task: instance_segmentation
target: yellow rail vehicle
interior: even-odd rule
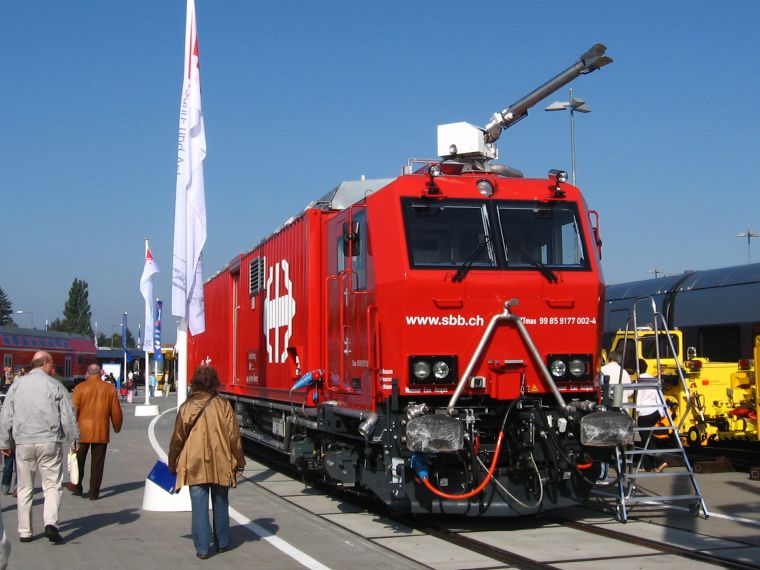
[[[636,359],[641,358],[647,362],[648,371],[656,377],[658,370],[664,397],[685,444],[692,446],[705,445],[720,441],[738,440],[758,442],[758,385],[759,381],[755,363],[760,362],[760,336],[755,339],[753,359],[743,359],[738,362],[714,362],[707,358],[697,356],[694,348],[683,349],[683,333],[677,329],[670,331],[670,341],[665,333],[639,329],[636,333],[639,342],[634,343],[634,334],[630,331],[626,343],[624,331],[619,331],[613,339],[612,350],[624,351],[624,366],[635,380],[637,370]]]

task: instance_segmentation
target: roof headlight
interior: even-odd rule
[[[489,197],[493,195],[494,191],[494,188],[491,182],[485,179],[482,179],[477,182],[477,188],[481,195],[485,197]]]
[[[567,182],[568,178],[568,174],[566,171],[553,169],[548,172],[550,178],[554,178],[557,183],[563,183]]]
[[[550,371],[552,375],[556,378],[561,378],[565,375],[567,368],[565,362],[559,359],[551,361],[550,367]]]

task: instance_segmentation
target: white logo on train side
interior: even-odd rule
[[[264,305],[264,323],[266,338],[266,347],[269,363],[285,363],[287,358],[287,346],[292,333],[292,325],[294,316],[296,312],[296,304],[293,294],[293,286],[289,272],[289,262],[284,259],[269,267],[266,285],[266,297]]]

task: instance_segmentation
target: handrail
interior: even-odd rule
[[[340,286],[340,274],[335,274],[333,275],[328,275],[325,280],[324,299],[323,307],[325,312],[324,317],[324,348],[323,357],[324,367],[327,372],[326,377],[330,378],[329,369],[329,348],[330,344],[329,340],[330,330],[330,285],[331,281],[336,281]]]
[[[650,301],[653,317],[655,352],[658,370],[657,375],[658,382],[662,387],[662,380],[660,367],[661,361],[659,335],[664,332],[674,360],[678,377],[683,388],[686,405],[686,410],[681,416],[678,426],[674,425],[670,418],[671,426],[680,431],[686,419],[687,413],[693,408],[690,394],[679,358],[681,354],[677,353],[671,334],[664,316],[657,309],[655,301],[652,296],[637,297],[634,302],[631,315],[626,322],[623,346],[623,355],[627,354],[627,344],[630,333],[629,327],[633,322],[633,336],[636,357],[635,361],[637,377],[640,373],[638,360],[639,356],[639,343],[640,339],[637,314],[638,302],[643,301]],[[622,376],[622,365],[621,367],[621,378]]]

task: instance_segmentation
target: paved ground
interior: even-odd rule
[[[100,500],[94,501],[72,496],[65,490],[60,516],[60,530],[65,542],[56,546],[42,536],[42,491],[37,487],[34,497],[33,518],[35,538],[30,544],[18,542],[15,498],[7,496],[0,497],[6,530],[12,546],[9,569],[37,570],[71,568],[82,570],[123,569],[212,568],[305,568],[297,559],[300,553],[330,568],[347,568],[355,560],[362,559],[362,569],[401,568],[419,568],[419,566],[349,532],[313,516],[306,515],[302,509],[275,497],[254,485],[244,483],[230,493],[231,507],[251,522],[249,527],[266,537],[261,538],[244,525],[231,520],[233,545],[230,551],[203,561],[196,558],[191,536],[189,512],[157,512],[142,510],[145,478],[157,458],[148,440],[148,426],[153,418],[134,417],[135,404],[124,404],[125,420],[122,432],[113,436],[109,445]],[[175,415],[170,413],[159,420],[156,431],[159,443],[166,451]],[[264,469],[252,463],[243,476],[250,478],[261,477]],[[162,411],[171,406],[157,398]],[[287,554],[289,546],[298,551]],[[84,486],[86,491],[89,477],[85,477]]]
[[[339,569],[360,567],[364,570],[395,568],[421,568],[408,558],[413,558],[438,568],[462,568],[474,565],[456,565],[450,546],[437,541],[433,547],[415,536],[368,513],[356,513],[354,507],[309,491],[304,486],[251,461],[244,476],[260,485],[243,483],[231,493],[233,549],[203,562],[196,558],[190,534],[190,513],[142,510],[146,475],[157,458],[148,439],[148,426],[154,418],[134,416],[135,404],[125,404],[125,429],[113,437],[109,447],[101,499],[97,501],[74,497],[65,491],[59,526],[65,542],[55,546],[42,537],[42,492],[37,488],[34,499],[35,541],[24,544],[18,542],[15,500],[8,496],[0,497],[6,529],[13,548],[9,569],[38,570],[68,568],[87,569],[246,568],[292,568]],[[726,473],[698,476],[712,516],[707,520],[672,510],[655,509],[644,518],[658,526],[646,525],[646,530],[676,543],[674,527],[708,536],[759,545],[760,482],[749,480],[747,473]],[[156,421],[157,443],[167,450],[174,414],[170,413]],[[298,506],[319,502],[325,518],[316,517]],[[266,491],[287,489],[288,501]],[[340,526],[345,518],[354,517],[347,529]],[[158,398],[162,412],[171,406]],[[673,481],[663,480],[660,484],[668,487]],[[626,525],[633,532],[642,527]],[[545,529],[538,539],[546,540]],[[371,530],[362,531],[371,522]]]

